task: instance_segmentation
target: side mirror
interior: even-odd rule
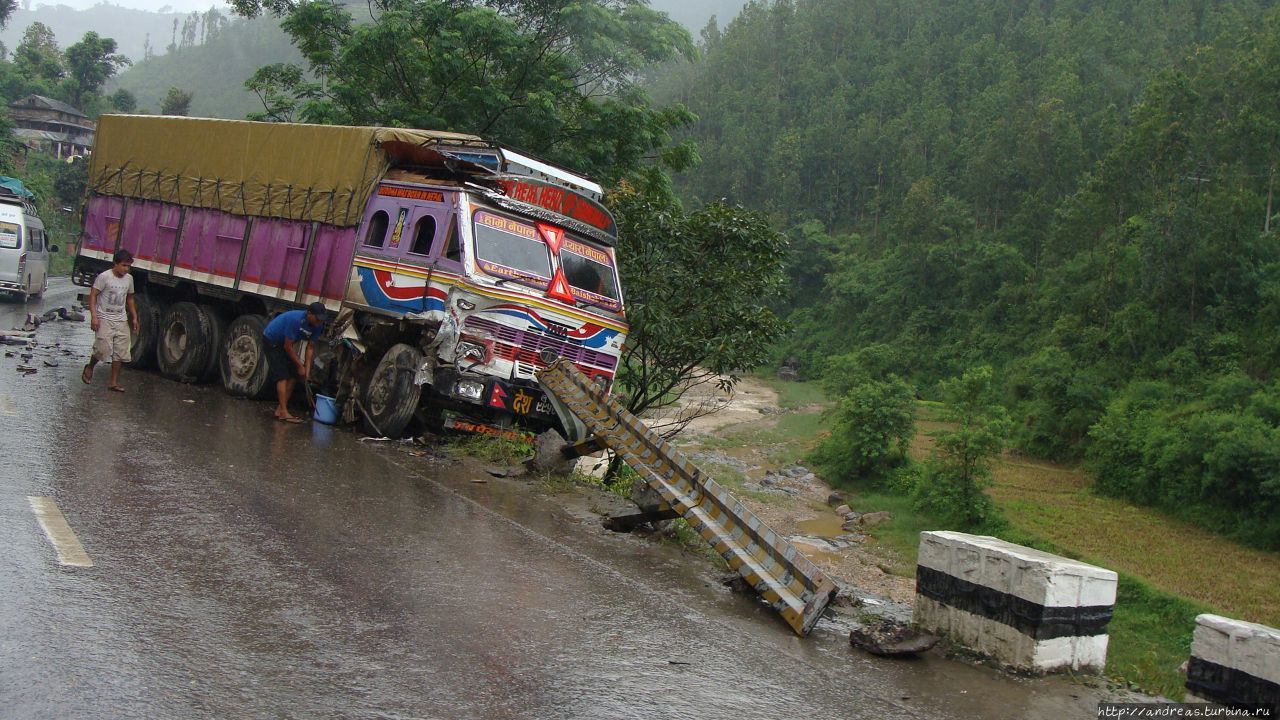
[[[58,245],[54,245],[50,244],[52,245],[48,245],[48,252],[52,254],[53,253],[57,253],[59,249]]]

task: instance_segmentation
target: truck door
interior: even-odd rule
[[[439,191],[385,185],[372,200],[367,211],[355,264],[366,304],[385,310],[416,313],[441,308],[449,276],[462,272],[461,257],[448,247],[450,234],[457,235],[451,224],[454,214],[443,193]],[[436,290],[428,290],[428,280]]]

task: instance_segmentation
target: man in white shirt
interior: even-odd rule
[[[93,283],[88,302],[92,328],[95,333],[95,341],[91,357],[82,372],[82,381],[87,384],[91,382],[94,368],[97,362],[111,360],[109,391],[124,392],[124,388],[118,383],[122,365],[130,361],[132,338],[130,327],[134,333],[139,332],[139,322],[134,297],[134,284],[130,270],[134,256],[127,250],[121,249],[114,254],[112,267],[98,275]]]

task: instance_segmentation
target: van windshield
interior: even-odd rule
[[[0,248],[7,249],[15,249],[20,247],[21,243],[21,229],[19,225],[12,223],[4,222],[0,222]]]

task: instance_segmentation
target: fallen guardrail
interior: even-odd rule
[[[536,375],[549,396],[565,427],[587,433],[623,459],[728,562],[765,601],[774,608],[797,633],[807,636],[837,591],[836,585],[784,538],[778,535],[728,492],[681,455],[671,445],[586,378],[570,361],[560,358]]]

